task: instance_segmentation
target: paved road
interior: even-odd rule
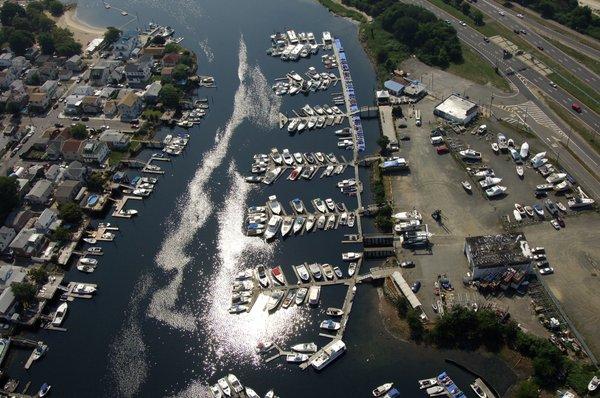
[[[592,71],[582,64],[559,49],[539,35],[531,28],[532,20],[530,19],[517,17],[515,13],[504,9],[486,0],[480,0],[472,5],[511,30],[515,30],[519,31],[524,30],[527,34],[520,34],[521,38],[537,48],[542,47],[544,52],[551,58],[595,90],[600,92],[600,78]],[[498,12],[502,11],[505,15],[503,16]]]
[[[569,127],[559,118],[555,118],[546,105],[533,94],[532,89],[538,89],[544,92],[570,111],[570,105],[573,101],[572,97],[562,89],[551,87],[548,79],[531,69],[518,59],[512,58],[504,60],[502,48],[492,43],[485,43],[482,39],[482,35],[473,28],[460,26],[457,19],[425,0],[402,0],[405,2],[419,5],[433,12],[438,18],[450,20],[457,31],[459,39],[466,43],[492,64],[497,65],[503,73],[511,70],[516,72],[505,76],[509,81],[514,84],[524,97],[536,104],[541,110],[549,116],[557,127],[556,131],[548,132],[541,130],[536,132],[541,139],[551,145],[558,141],[567,142],[566,132],[570,131]],[[581,166],[578,160],[566,151],[559,148],[561,163],[571,171],[580,184],[597,199],[600,199],[600,181]],[[600,170],[600,156],[577,134],[570,134],[569,147],[588,167],[594,170]],[[582,120],[586,120],[595,132],[600,135],[600,122],[597,115],[584,109],[581,114],[573,114]]]

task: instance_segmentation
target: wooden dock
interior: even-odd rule
[[[112,214],[113,217],[128,218],[132,218],[133,216],[134,215],[120,213],[121,212],[126,204],[129,200],[143,200],[143,198],[139,196],[131,195],[125,195],[115,203],[115,209],[113,213]]]

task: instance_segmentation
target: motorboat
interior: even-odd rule
[[[467,191],[472,191],[472,185],[467,181],[462,181],[461,184],[463,188]]]
[[[271,159],[272,159],[275,164],[279,165],[283,164],[283,158],[281,154],[279,152],[277,148],[272,148],[270,154]]]
[[[328,165],[325,170],[323,175],[328,177],[328,176],[332,175],[333,172],[335,168],[333,165]]]
[[[315,353],[317,350],[317,346],[315,343],[311,342],[312,343],[303,343],[294,345],[290,348],[294,351],[302,353]]]
[[[277,199],[277,195],[272,195],[270,196],[269,196],[267,204],[269,208],[273,214],[278,215],[281,213],[282,209],[281,205]]]
[[[495,142],[491,144],[492,149],[494,153],[498,153],[499,151],[499,145]]]
[[[315,221],[316,219],[314,215],[310,214],[307,218],[305,227],[305,231],[310,232],[314,226],[315,225]]]
[[[530,206],[524,206],[525,213],[529,216],[532,217],[534,216],[534,212],[532,207]]]
[[[312,129],[316,126],[317,122],[317,118],[316,116],[312,116],[307,119],[307,127],[308,129]]]
[[[325,156],[329,162],[334,164],[338,163],[338,161],[336,157],[333,153],[329,153],[325,155]]]
[[[282,300],[284,296],[284,292],[280,290],[278,290],[271,293],[269,300],[267,304],[267,310],[270,312],[275,310],[278,306]]]
[[[417,210],[413,210],[413,211],[404,212],[400,212],[393,215],[392,218],[393,218],[398,221],[420,220],[422,220],[422,216]]]
[[[307,282],[310,280],[310,275],[305,265],[303,264],[299,265],[296,265],[295,268],[298,275],[302,281]]]
[[[345,312],[341,309],[332,307],[328,307],[330,308],[327,308],[326,313],[328,316],[339,317],[343,315],[344,313]]]
[[[356,218],[356,214],[354,212],[350,212],[348,215],[348,219],[347,223],[348,227],[354,227],[355,222]]]
[[[591,198],[580,196],[578,196],[568,200],[567,204],[568,204],[569,208],[574,209],[586,207],[593,205],[595,201]]]
[[[323,273],[327,279],[332,280],[334,276],[334,274],[333,269],[331,265],[327,263],[326,263],[322,265],[322,267]]]
[[[328,210],[332,212],[335,211],[335,203],[332,198],[327,198],[325,201],[326,206]]]
[[[493,169],[485,168],[483,169],[481,169],[473,173],[473,176],[477,178],[478,180],[483,179],[487,177],[494,177],[495,175],[494,171]]]
[[[88,254],[99,255],[100,255],[104,252],[103,251],[102,247],[89,247],[87,250]]]
[[[320,115],[324,115],[325,113],[324,109],[320,106],[319,105],[315,105],[313,108],[316,113],[316,114]]]
[[[519,222],[522,220],[522,216],[517,210],[513,210],[513,215],[516,221]]]
[[[282,237],[283,237],[287,236],[290,232],[292,228],[294,221],[294,217],[290,216],[285,216],[284,218],[283,216],[283,221],[281,227],[281,233]]]
[[[538,204],[534,204],[533,207],[533,209],[535,212],[539,217],[543,217],[544,215],[544,211],[542,206]]]
[[[321,215],[317,218],[316,225],[318,229],[324,229],[327,219],[327,218],[324,214],[322,215]]]
[[[321,279],[322,277],[321,268],[319,264],[315,263],[311,263],[308,268],[309,268],[310,273],[312,274],[315,279]]]
[[[286,165],[290,166],[294,163],[294,159],[292,155],[289,151],[288,149],[284,149],[282,153],[282,157],[283,161]]]
[[[32,358],[34,361],[39,359],[47,352],[48,348],[49,347],[41,342],[38,342],[38,343],[32,354]]]
[[[468,160],[481,160],[481,153],[476,151],[472,149],[467,149],[465,150],[459,151],[459,153],[463,159]]]
[[[588,384],[588,390],[589,392],[593,392],[597,390],[599,385],[600,385],[600,379],[598,376],[594,376],[590,381]]]
[[[265,213],[266,211],[266,207],[264,206],[252,206],[247,209],[247,212],[250,214],[261,213]]]
[[[521,216],[527,215],[524,207],[518,203],[515,203],[514,206],[515,208]]]
[[[568,211],[567,210],[565,206],[562,202],[556,202],[556,205],[560,211],[564,212]]]
[[[302,110],[306,115],[307,116],[314,116],[315,114],[315,112],[311,106],[307,104],[302,108]]]
[[[322,213],[326,213],[327,211],[327,207],[324,201],[320,198],[317,198],[313,200],[313,204],[318,211]]]
[[[430,387],[438,385],[438,381],[437,378],[430,378],[428,379],[423,379],[418,381],[419,387],[421,389],[423,389],[430,388]]]
[[[280,225],[282,221],[282,217],[277,215],[273,215],[270,219],[267,225],[267,227],[264,233],[265,239],[269,240],[273,238],[277,233],[279,229]]]
[[[93,286],[79,283],[75,286],[73,290],[73,293],[80,294],[92,294],[96,292],[97,288]]]
[[[516,171],[517,175],[521,178],[524,176],[524,167],[521,165],[516,165]]]
[[[253,389],[249,387],[245,387],[245,391],[247,398],[260,398],[260,397]]]
[[[342,278],[343,276],[341,269],[337,266],[335,266],[334,265],[333,270],[337,278]]]
[[[555,185],[554,184],[553,190],[557,192],[560,192],[572,189],[570,183],[566,180],[565,180],[561,182]]]
[[[306,361],[310,358],[308,354],[298,353],[294,353],[296,354],[290,354],[286,355],[286,362],[291,363],[301,363]]]
[[[305,223],[306,219],[306,217],[302,216],[297,216],[293,224],[292,229],[293,234],[296,234],[300,232]]]
[[[300,124],[300,119],[296,118],[292,118],[289,123],[287,127],[288,132],[292,132],[295,131],[298,126],[299,122]]]
[[[262,183],[269,185],[275,181],[283,171],[282,167],[278,166],[272,169],[268,170],[262,179]]]
[[[444,393],[444,387],[440,386],[434,386],[426,389],[426,393],[430,396],[436,396],[441,394]]]
[[[506,187],[498,185],[492,187],[485,190],[487,196],[491,198],[491,197],[495,197],[501,195],[505,193],[507,189],[507,187]]]
[[[244,390],[244,388],[236,376],[232,374],[227,375],[227,380],[233,389],[234,392],[238,394]]]
[[[394,383],[386,383],[384,384],[379,386],[374,389],[373,389],[372,393],[374,397],[379,397],[383,395],[389,391],[392,388],[393,384]]]
[[[554,173],[552,174],[546,178],[546,181],[550,184],[555,184],[560,182],[564,180],[567,176],[567,174],[565,173]]]
[[[95,244],[97,243],[97,239],[88,237],[84,238],[83,237],[83,241],[89,244]]]
[[[243,304],[235,304],[231,306],[228,311],[231,314],[238,314],[247,311],[249,307],[247,305]]]
[[[320,323],[320,327],[321,329],[334,331],[339,330],[341,326],[339,322],[336,322],[332,320],[328,319],[329,320],[325,320]]]
[[[314,153],[314,155],[317,161],[321,162],[319,163],[324,163],[325,161],[325,155],[321,152],[318,152]]]
[[[409,231],[412,231],[420,229],[421,225],[421,221],[417,220],[411,220],[409,221],[399,222],[394,225],[394,231],[401,233]]]
[[[536,186],[536,190],[544,191],[547,190],[552,190],[554,186],[554,185],[549,183],[547,184],[540,184]]]
[[[122,215],[130,217],[134,216],[138,214],[138,211],[134,209],[129,209],[127,210],[121,209],[119,212],[120,215]]]
[[[316,161],[315,157],[312,153],[308,152],[307,153],[303,153],[305,154],[303,155],[307,163],[312,164],[314,164]]]
[[[309,305],[313,306],[318,305],[319,301],[321,286],[310,286],[308,294],[309,298]]]
[[[352,178],[353,179],[346,179],[338,182],[337,185],[338,188],[342,188],[354,186],[356,185],[356,180]]]
[[[502,182],[502,178],[496,177],[487,177],[483,180],[479,181],[479,183],[483,189],[488,188],[498,184],[501,182]]]
[[[231,389],[225,378],[222,378],[218,380],[218,385],[226,396],[230,397],[231,395]]]
[[[349,264],[348,273],[349,277],[351,277],[355,274],[357,266],[357,263],[355,262],[353,262]]]
[[[42,397],[46,396],[49,392],[52,386],[46,383],[43,383],[39,390],[37,395],[38,397]]]
[[[302,153],[298,152],[294,152],[292,156],[297,164],[301,164],[304,163],[304,159]]]
[[[97,265],[98,261],[97,260],[92,258],[82,257],[81,259],[80,257],[79,263],[83,265],[89,265],[93,266]]]
[[[210,386],[210,390],[213,398],[222,398],[223,394],[221,390],[217,384]]]
[[[558,212],[559,211],[556,205],[549,199],[545,199],[544,202],[544,204],[547,209],[551,215],[556,215]]]
[[[280,284],[283,285],[285,284],[285,278],[281,268],[281,266],[276,266],[271,269],[271,274],[275,281]]]
[[[64,320],[66,316],[68,308],[68,304],[67,303],[63,303],[59,305],[55,314],[52,321],[52,325],[56,327],[60,326]]]
[[[290,180],[294,181],[298,179],[300,176],[302,172],[303,168],[304,167],[300,165],[293,168],[289,175],[287,179]]]
[[[258,278],[259,284],[265,288],[269,286],[270,282],[270,281],[267,274],[267,268],[263,265],[261,264],[256,267],[256,273]]]
[[[335,227],[336,215],[334,214],[330,214],[325,225],[325,230],[329,230],[334,228]]]
[[[94,266],[83,265],[79,264],[76,268],[80,271],[86,273],[90,273],[94,272],[95,268]]]
[[[259,183],[263,181],[264,177],[262,176],[247,176],[246,178],[245,176],[245,181],[251,183]]]
[[[302,305],[304,302],[306,298],[308,291],[308,289],[306,288],[299,288],[297,292],[295,297],[295,301],[296,305]]]
[[[342,253],[342,259],[345,261],[354,261],[359,259],[362,257],[362,253],[354,252],[344,252],[346,253]]]
[[[303,172],[301,173],[301,177],[308,180],[309,179],[312,177],[316,169],[316,167],[311,165],[312,166],[305,166]]]
[[[346,351],[346,347],[345,343],[341,340],[336,340],[328,348],[323,350],[310,364],[317,370],[321,370],[332,362]]]
[[[296,198],[291,201],[291,202],[293,209],[299,214],[303,213],[305,212],[305,208],[302,200],[298,198]]]
[[[295,289],[290,289],[285,296],[284,301],[283,299],[282,307],[285,309],[289,308],[292,303],[294,302],[294,298],[296,293]]]

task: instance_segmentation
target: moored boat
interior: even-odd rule
[[[344,313],[345,312],[341,309],[332,307],[328,307],[330,308],[327,308],[326,313],[329,316],[333,316],[338,317],[343,315]]]
[[[339,322],[334,321],[330,319],[326,319],[328,320],[325,320],[320,323],[320,327],[321,329],[334,331],[339,330],[341,326]]]
[[[302,305],[304,302],[308,293],[308,289],[306,288],[299,288],[296,294],[295,301],[296,305]]]
[[[301,363],[307,361],[310,357],[306,354],[300,353],[296,353],[294,354],[290,354],[286,355],[286,362],[291,363]]]
[[[290,348],[294,351],[302,353],[313,353],[317,351],[317,346],[315,343],[311,342],[312,343],[303,343],[294,345]]]
[[[236,376],[232,374],[227,375],[227,380],[233,389],[234,392],[238,394],[244,390],[244,388]]]
[[[278,290],[271,293],[269,300],[267,304],[267,309],[269,312],[273,311],[278,307],[284,296],[284,292],[279,290]]]
[[[357,265],[357,263],[355,262],[349,263],[348,274],[351,278],[355,273]]]
[[[321,286],[310,286],[308,294],[309,296],[309,305],[314,306],[318,304],[319,302]]]
[[[381,396],[386,393],[392,388],[393,384],[394,383],[386,383],[384,384],[379,386],[372,391],[373,396],[377,397]]]
[[[284,275],[280,266],[277,266],[271,269],[271,273],[273,277],[276,282],[282,285],[286,284],[285,283]]]

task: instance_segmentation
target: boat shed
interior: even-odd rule
[[[387,91],[391,94],[395,96],[399,96],[402,95],[405,86],[402,84],[396,81],[392,80],[388,80],[384,82],[384,86]]]
[[[398,141],[395,128],[392,111],[393,107],[389,105],[380,105],[379,108],[379,119],[383,135],[387,137],[390,145],[398,145]]]
[[[489,275],[502,273],[509,268],[520,270],[530,273],[532,272],[531,251],[523,233],[504,234],[479,236],[465,238],[464,252],[467,258],[474,279],[480,279]]]
[[[478,105],[473,102],[454,94],[452,94],[434,108],[433,114],[451,122],[461,124],[467,124],[478,115],[479,109]]]
[[[421,303],[412,290],[400,272],[397,271],[392,274],[392,278],[395,284],[400,290],[405,297],[406,297],[410,304],[413,309],[421,308]]]

